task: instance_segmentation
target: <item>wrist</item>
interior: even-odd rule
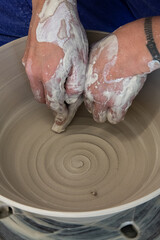
[[[160,24],[160,17],[158,16],[156,17],[152,17],[152,33],[155,44],[158,51],[160,54],[160,30],[159,26]]]
[[[43,0],[43,4],[44,3],[42,8],[39,14],[40,22],[43,22],[50,17],[52,17],[53,16],[55,12],[62,3],[63,5],[62,9],[63,8],[66,8],[68,10],[69,8],[69,11],[73,10],[74,12],[77,8],[77,0],[56,0],[52,1],[54,0],[45,1]],[[41,6],[41,3],[40,4]]]
[[[125,51],[127,61],[127,69],[124,69],[124,73],[126,70],[125,78],[129,72],[134,75],[137,71],[137,74],[142,74],[150,71],[149,66],[148,68],[148,63],[153,60],[151,55],[147,48],[146,44],[147,42],[145,33],[144,26],[145,19],[143,18],[130,23],[123,26],[115,31],[115,33],[118,39],[119,47],[119,53],[118,53],[120,56],[119,60],[120,62],[122,57],[122,60],[125,56],[123,56]]]
[[[50,6],[52,7],[50,8],[57,8],[60,3],[64,2],[72,4],[72,5],[77,7],[77,0],[55,0],[54,3],[54,5],[52,1],[54,0],[50,0],[47,5]],[[33,11],[40,12],[42,10],[43,6],[46,1],[47,0],[32,0],[32,9]]]

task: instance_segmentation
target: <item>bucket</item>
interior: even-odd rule
[[[26,37],[7,44],[0,49],[0,166],[0,232],[2,239],[54,239],[58,240],[87,239],[97,240],[106,239],[112,240],[135,239],[145,240],[154,239],[160,239],[160,143],[160,97],[159,93],[160,85],[160,69],[148,75],[146,83],[128,111],[124,121],[116,125],[108,123],[99,124],[94,121],[83,105],[79,109],[74,119],[66,131],[60,134],[54,133],[51,129],[54,119],[53,112],[44,105],[37,103],[32,94],[26,74],[21,62],[26,42]],[[88,31],[88,40],[92,43],[106,36],[104,32]]]

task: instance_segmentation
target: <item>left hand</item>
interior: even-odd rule
[[[56,114],[55,121],[52,129],[57,132],[65,131],[65,129],[72,119],[77,109],[82,102],[82,95],[84,88],[86,69],[88,58],[88,41],[83,27],[81,24],[78,16],[76,0],[64,0],[58,1],[48,0],[37,0],[39,1],[34,1],[33,10],[25,53],[22,61],[29,79],[32,90],[35,97],[38,101],[46,103]]]

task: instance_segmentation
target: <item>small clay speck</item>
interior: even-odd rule
[[[96,191],[92,191],[91,193],[93,196],[97,196],[98,194]]]

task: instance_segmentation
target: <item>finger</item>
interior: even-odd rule
[[[107,118],[109,122],[115,124],[119,122],[124,119],[124,117],[129,107],[131,106],[132,102],[139,92],[143,86],[146,79],[146,75],[142,74],[144,75],[137,75],[123,79],[123,87],[121,91],[121,94],[115,95],[115,97],[116,101],[112,103],[113,106],[108,109]]]
[[[96,122],[104,123],[107,119],[107,104],[94,103],[93,106],[93,112],[92,110],[93,117]]]
[[[56,125],[61,126],[63,125],[66,120],[68,116],[68,110],[66,105],[64,104],[61,106],[60,106],[58,111],[55,112],[57,113],[55,119],[56,120],[54,120]]]
[[[27,59],[28,59],[28,56],[30,43],[29,32],[28,35],[26,43],[25,50],[25,51],[24,55],[22,59],[22,65],[25,67]],[[30,30],[29,29],[29,31],[30,31]]]
[[[68,110],[65,101],[65,85],[66,79],[69,73],[71,68],[71,63],[69,58],[67,62],[67,64],[65,59],[63,59],[62,63],[60,63],[56,70],[50,79],[51,80],[43,81],[44,85],[46,102],[49,107],[54,111],[56,115],[55,120],[56,124],[60,125],[63,124],[66,119],[68,114]]]
[[[26,50],[22,59],[22,64],[25,68],[27,56],[27,53]]]
[[[33,94],[36,100],[41,103],[45,103],[45,101],[44,88],[42,83],[39,79],[38,75],[34,74],[31,67],[32,63],[33,62],[29,59],[28,61],[27,59],[27,63],[25,68],[30,84]]]
[[[46,104],[56,113],[55,122],[60,125],[61,124],[66,120],[68,113],[67,107],[64,101],[65,92],[64,85],[64,78],[63,76],[63,80],[54,76],[49,80],[50,81],[44,83],[45,92]]]
[[[78,60],[80,61],[76,61],[76,62],[73,66],[65,84],[65,88],[66,92],[65,97],[65,101],[69,104],[76,102],[80,95],[83,93],[84,89],[85,78],[86,66],[83,62],[82,60]]]
[[[25,67],[28,57],[28,41],[27,41],[25,50],[22,60],[22,65]]]
[[[54,120],[56,124],[61,125],[65,122],[66,119],[68,114],[68,110],[66,105],[62,99],[60,101],[59,99],[56,95],[55,97],[56,94],[54,90],[53,90],[51,95],[50,92],[47,91],[49,90],[45,90],[46,94],[45,96],[46,100],[46,103],[49,107],[54,112],[56,116],[55,115],[55,120]]]
[[[55,116],[55,117],[54,121],[59,125],[63,124],[63,123],[67,117],[68,112],[67,107],[65,103],[62,103],[62,104],[55,101],[53,101],[53,100],[47,91],[45,87],[44,86],[45,92],[45,102],[48,107],[52,110]]]
[[[84,99],[84,103],[89,113],[92,113],[93,105],[93,104],[89,99],[85,97]]]
[[[131,104],[126,107],[122,107],[124,108],[117,107],[109,108],[107,112],[107,118],[110,123],[115,124],[119,123],[120,121],[124,120],[125,115],[128,109]]]
[[[52,130],[58,133],[60,133],[64,131],[65,131],[66,127],[68,126],[74,117],[76,112],[78,108],[82,103],[83,102],[83,98],[81,95],[74,104],[69,105],[68,109],[68,113],[67,117],[63,123],[62,124],[58,124],[60,123],[56,121],[55,122],[53,125]]]
[[[41,82],[37,79],[33,80],[35,81],[30,81],[30,85],[35,99],[39,102],[42,103],[46,103],[45,99],[44,90],[42,82]]]

